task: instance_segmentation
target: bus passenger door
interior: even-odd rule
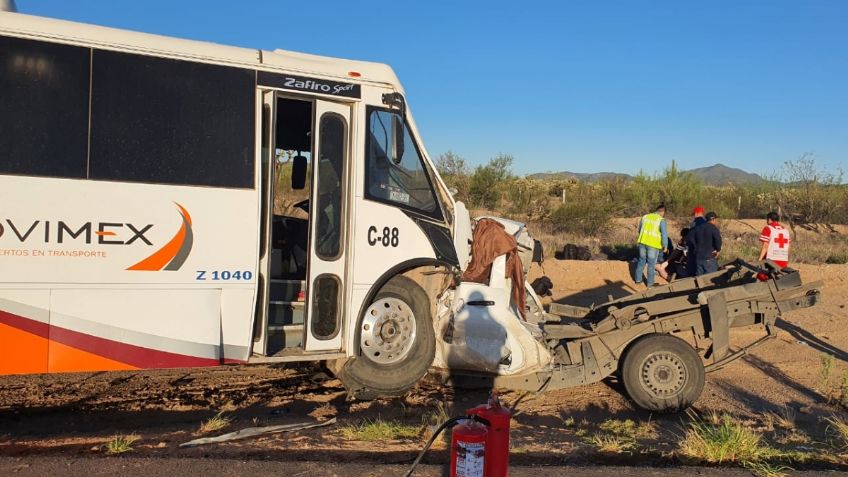
[[[276,92],[267,91],[262,94],[261,115],[261,134],[260,193],[261,199],[259,257],[259,263],[257,285],[257,305],[253,331],[254,351],[260,354],[266,354],[267,338],[267,331],[269,316],[268,304],[270,288],[271,233],[275,178],[274,171],[275,161],[276,103]]]
[[[343,318],[346,312],[345,293],[346,252],[345,241],[350,232],[348,220],[350,205],[346,197],[350,194],[351,120],[351,107],[345,104],[323,101],[316,101],[315,117],[316,147],[313,163],[313,185],[310,206],[310,228],[307,312],[305,336],[305,351],[328,351],[341,349],[343,340]]]

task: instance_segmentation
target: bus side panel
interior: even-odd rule
[[[405,213],[397,207],[357,198],[352,248],[355,252],[355,263],[361,266],[354,266],[350,305],[347,312],[351,323],[357,323],[359,318],[358,314],[369,292],[377,281],[388,271],[401,263],[420,258],[435,259],[433,247],[418,225]],[[352,332],[348,334],[347,350],[355,350],[359,347],[354,342],[356,333]],[[392,236],[398,238],[393,243]]]
[[[0,374],[17,374],[42,373],[47,372],[48,352],[49,303],[50,299],[50,290],[30,290],[0,289]]]
[[[207,366],[220,364],[220,290],[215,289],[182,291],[159,289],[133,290],[102,290],[78,289],[74,290],[53,290],[51,294],[49,372],[57,372]]]
[[[253,289],[230,289],[222,289],[221,298],[221,330],[223,345],[223,361],[227,363],[246,362],[250,356],[253,327],[253,321],[245,318],[253,315],[255,293]]]
[[[257,191],[250,189],[233,189],[11,176],[0,175],[0,204],[15,204],[0,211],[0,257],[3,261],[0,284],[88,284],[99,288],[104,284],[149,285],[220,288],[232,287],[255,288],[258,233]]]
[[[203,366],[225,362],[246,361],[249,354],[257,277],[257,194],[255,190],[211,188],[11,176],[0,176],[0,203],[18,204],[0,212],[0,289],[39,289],[44,298],[32,305],[44,313],[26,349],[41,349],[41,358],[7,360],[0,367],[0,373],[124,369],[139,367]],[[115,351],[113,341],[142,349]],[[104,345],[112,354],[82,354]],[[118,356],[143,354],[144,360],[113,359]],[[145,355],[144,348],[179,356]],[[5,336],[18,335],[0,320]],[[47,338],[51,339],[49,368],[45,349]],[[10,346],[4,346],[3,354],[21,354]],[[47,312],[55,314],[50,324]],[[195,352],[197,343],[204,349]]]

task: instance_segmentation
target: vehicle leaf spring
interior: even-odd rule
[[[748,354],[753,349],[767,341],[776,338],[777,335],[773,331],[771,326],[767,326],[768,334],[762,337],[756,341],[732,353],[720,360],[712,364],[705,366],[705,372],[708,373],[721,369],[732,362]]]

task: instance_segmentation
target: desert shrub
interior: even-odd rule
[[[513,156],[504,154],[500,154],[493,158],[485,165],[477,166],[470,178],[469,187],[469,202],[472,206],[493,209],[497,207],[501,198],[501,193],[504,189],[504,183],[512,180],[511,166],[513,161]]]
[[[848,253],[844,253],[828,255],[826,259],[825,258],[825,263],[830,264],[848,264]]]
[[[439,156],[436,162],[437,169],[440,175],[448,187],[455,190],[454,197],[457,200],[469,203],[469,195],[470,181],[467,163],[465,159],[456,154],[451,151],[447,151]]]
[[[641,172],[631,180],[629,186],[622,188],[616,197],[619,216],[629,216],[640,215],[652,210],[660,203],[664,203],[670,216],[684,216],[689,214],[693,206],[702,202],[704,195],[704,184],[690,173],[680,171],[675,161],[661,173],[651,176]]]
[[[786,216],[789,223],[793,228],[799,224],[831,224],[845,221],[848,210],[846,187],[842,183],[842,171],[831,172],[818,167],[812,154],[806,154],[797,160],[785,162],[780,177],[780,184],[775,190],[773,199],[781,210]]]
[[[659,202],[664,202],[668,210],[675,214],[679,214],[683,210],[690,210],[696,204],[702,200],[702,193],[703,183],[694,177],[691,173],[680,171],[674,161],[671,165],[663,171],[663,174],[656,178],[654,182],[659,192]]]
[[[509,182],[505,192],[508,212],[524,220],[543,219],[547,217],[551,211],[548,188],[544,182],[538,180],[526,179],[516,179]]]
[[[585,236],[591,236],[600,234],[610,227],[610,220],[612,217],[611,209],[598,207],[592,208],[588,207],[584,204],[572,202],[561,205],[554,209],[551,215],[551,222],[556,226],[558,230]]]
[[[638,213],[645,204],[632,204],[628,203],[628,191],[630,184],[628,180],[621,178],[612,178],[612,179],[600,181],[596,185],[598,193],[608,200],[617,215],[622,216],[629,216],[632,214]]]
[[[552,211],[550,218],[550,222],[557,231],[570,233],[582,236],[593,236],[603,233],[611,227],[611,221],[614,215],[614,205],[603,195],[603,190],[591,184],[575,183],[566,192],[566,200]]]

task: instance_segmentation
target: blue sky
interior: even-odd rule
[[[263,49],[278,48],[392,64],[401,79],[428,151],[435,157],[450,149],[475,165],[500,152],[514,155],[516,174],[553,170],[639,172],[660,170],[674,160],[686,169],[720,163],[766,174],[809,151],[819,165],[831,169],[848,165],[848,2],[840,0],[622,1],[499,2],[308,1],[128,0],[16,0],[21,12],[174,36]]]

